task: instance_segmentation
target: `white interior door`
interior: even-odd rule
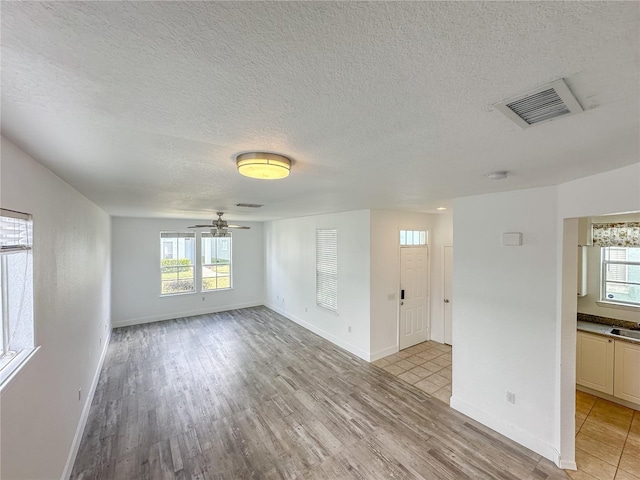
[[[428,304],[428,251],[426,247],[413,247],[409,248],[401,248],[401,273],[400,320],[399,325],[400,329],[399,348],[404,349],[427,340],[428,332],[427,322],[428,318],[427,312]]]
[[[444,318],[444,340],[446,344],[452,345],[452,279],[453,257],[453,246],[444,246],[444,267],[443,271],[444,279],[443,314]]]

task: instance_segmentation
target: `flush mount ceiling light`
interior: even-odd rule
[[[487,178],[491,179],[492,180],[502,180],[507,178],[508,172],[506,171],[494,171],[496,172],[491,172],[486,174]]]
[[[264,179],[280,179],[289,176],[291,165],[291,160],[284,156],[272,153],[258,152],[249,152],[237,156],[236,160],[238,171],[243,175],[251,178]]]
[[[437,207],[436,210],[439,211],[444,211],[448,208],[444,207]]]

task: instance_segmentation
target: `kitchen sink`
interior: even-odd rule
[[[640,331],[630,330],[626,329],[614,328],[610,331],[611,334],[619,336],[633,339],[638,340],[640,340]]]

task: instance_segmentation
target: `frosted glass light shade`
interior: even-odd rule
[[[236,159],[238,171],[243,175],[251,178],[264,179],[280,179],[289,176],[291,165],[291,160],[284,156],[272,153],[256,152],[252,152],[239,155]]]

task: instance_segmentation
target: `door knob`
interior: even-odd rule
[[[450,303],[449,299],[444,299],[444,303]]]
[[[404,305],[404,302],[402,301],[401,300],[400,305]]]

